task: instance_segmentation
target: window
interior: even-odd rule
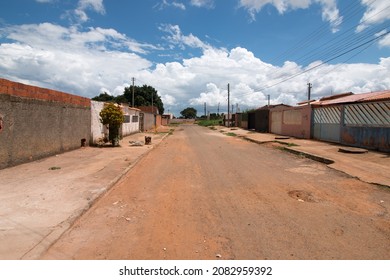
[[[130,116],[128,115],[124,115],[124,123],[130,123]]]

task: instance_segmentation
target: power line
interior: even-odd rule
[[[329,22],[325,22],[305,37],[300,40],[294,45],[292,47],[276,57],[275,65],[278,61],[282,62],[287,59],[291,59],[297,54],[301,54],[303,49],[312,48],[316,49],[314,46],[319,44],[321,38],[323,38],[324,34],[329,32]],[[363,9],[359,2],[355,1],[351,3],[353,4],[348,5],[345,9],[347,11],[345,15],[337,17],[332,19],[330,23],[338,22],[342,22],[345,24],[351,20],[357,14]],[[370,4],[378,0],[372,0],[369,4]]]
[[[278,82],[264,86],[259,89],[254,89],[254,92],[258,92],[267,89],[285,82],[319,67],[344,55],[364,47],[364,48],[355,55],[350,58],[354,57],[370,46],[376,41],[389,34],[387,30],[390,26],[383,23],[383,24],[369,28],[357,35],[348,33],[365,21],[363,21],[337,36],[314,53],[309,56],[306,54],[300,57],[305,59],[305,61],[309,61],[309,57],[312,62],[315,57],[318,60],[322,60],[323,62],[298,73],[290,76]],[[390,8],[390,4],[377,13],[366,19],[366,21],[379,14]],[[281,68],[274,72],[274,77],[283,70]],[[243,96],[253,93],[240,94]],[[347,38],[342,36],[348,34]],[[371,37],[373,39],[366,40]],[[337,41],[331,44],[329,44],[334,41]],[[381,35],[376,35],[381,33]],[[310,52],[316,51],[314,50]]]
[[[321,66],[344,55],[357,49],[368,44],[376,41],[390,34],[390,31],[387,31],[379,36],[361,44],[331,58],[319,64],[309,68],[297,74],[291,76],[283,80],[273,84],[269,86],[264,87],[254,91],[256,92],[273,87],[280,84],[290,80],[296,77],[304,74]]]

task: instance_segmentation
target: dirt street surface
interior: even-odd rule
[[[328,259],[390,259],[390,188],[368,184],[329,168],[324,164],[285,152],[272,145],[259,145],[212,130],[194,125],[181,125],[153,151],[146,156],[64,234],[41,258],[46,259],[170,259]]]

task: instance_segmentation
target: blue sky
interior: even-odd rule
[[[51,88],[88,97],[93,97],[104,91],[114,95],[121,94],[134,76],[138,85],[148,84],[156,88],[164,101],[165,109],[176,114],[190,105],[203,113],[204,102],[210,112],[216,112],[219,103],[222,112],[227,104],[227,84],[230,84],[232,103],[242,110],[266,105],[268,94],[273,104],[284,103],[292,105],[307,98],[307,83],[313,83],[312,97],[317,98],[327,95],[349,91],[357,93],[386,89],[390,89],[390,24],[390,3],[386,0],[360,0],[348,1],[326,0],[128,0],[14,0],[1,3],[0,16],[0,77],[29,84]]]

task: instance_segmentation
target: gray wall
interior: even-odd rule
[[[85,138],[88,143],[90,137],[91,125],[91,116],[90,107],[87,107],[69,103],[35,99],[0,93],[0,114],[3,119],[3,127],[0,133],[0,169],[34,160],[81,147],[81,139]]]
[[[142,111],[143,115],[143,124],[142,129],[143,127],[143,132],[152,130],[153,128],[154,130],[156,120],[155,119],[155,115],[151,113],[143,112]]]

